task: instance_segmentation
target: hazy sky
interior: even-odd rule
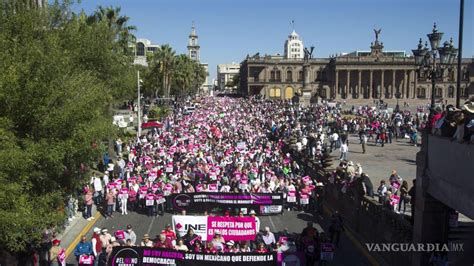
[[[416,48],[419,38],[427,39],[426,34],[431,31],[433,22],[437,22],[439,30],[445,33],[443,41],[454,38],[455,47],[458,47],[459,15],[459,0],[280,0],[95,0],[82,0],[82,3],[75,6],[75,10],[83,9],[90,14],[98,5],[107,6],[120,6],[124,15],[130,16],[130,24],[137,26],[138,30],[135,34],[138,38],[146,38],[157,44],[169,44],[179,53],[185,53],[192,21],[195,21],[201,47],[201,61],[209,63],[210,80],[216,76],[216,65],[222,63],[241,62],[247,54],[283,54],[284,42],[292,30],[291,21],[295,20],[295,30],[302,37],[305,46],[315,45],[314,57],[327,57],[332,54],[370,49],[370,43],[375,39],[373,28],[382,28],[380,39],[384,44],[386,50],[403,50],[410,54],[412,49]],[[474,1],[465,0],[464,25],[463,58],[473,58]]]

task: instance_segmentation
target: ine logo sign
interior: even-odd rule
[[[114,266],[138,266],[139,264],[139,255],[137,251],[131,248],[125,248],[120,250],[119,250],[115,256],[113,257],[111,265]]]

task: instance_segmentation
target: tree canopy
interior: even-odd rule
[[[0,248],[13,252],[24,251],[28,245],[36,245],[41,237],[41,230],[50,225],[62,224],[65,217],[63,208],[65,196],[78,189],[87,177],[87,170],[102,152],[99,144],[115,133],[109,111],[110,105],[134,96],[135,87],[133,59],[127,51],[129,45],[122,30],[133,30],[124,21],[119,28],[120,9],[114,9],[115,17],[104,22],[82,13],[76,14],[71,11],[69,1],[55,3],[41,8],[16,6],[13,13],[10,5],[0,5],[0,184],[0,229],[2,233]]]
[[[181,96],[186,95],[192,95],[197,93],[200,86],[204,83],[207,73],[204,67],[184,54],[176,55],[175,51],[168,44],[164,44],[154,53],[149,55],[147,59],[149,67],[145,70],[143,87],[145,92],[148,96],[152,96],[157,97],[161,95],[168,97],[171,95],[177,95]]]

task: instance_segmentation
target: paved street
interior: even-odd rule
[[[114,218],[107,220],[100,217],[93,227],[106,228],[112,233],[118,229],[125,229],[127,224],[132,224],[137,235],[137,242],[145,233],[149,234],[151,238],[155,238],[167,224],[171,223],[171,214],[167,212],[164,216],[154,217],[147,217],[146,215],[130,212],[129,215],[123,216],[117,213],[114,216]],[[323,230],[327,231],[328,226],[327,219],[321,219],[310,214],[293,211],[291,212],[285,212],[281,215],[273,216],[260,216],[261,229],[268,225],[273,232],[280,232],[287,227],[290,233],[300,233],[308,221],[313,221],[316,227],[320,226]],[[336,251],[334,261],[329,265],[353,265],[357,266],[370,265],[369,261],[346,235],[342,234],[340,246]],[[72,255],[67,258],[68,265],[75,265],[75,257]],[[87,234],[89,238],[92,234],[92,228]]]
[[[360,163],[364,172],[370,176],[375,188],[383,178],[387,182],[392,170],[397,170],[398,173],[403,179],[408,181],[410,186],[412,185],[411,181],[416,177],[416,154],[420,149],[419,145],[415,146],[406,139],[401,139],[397,140],[393,139],[391,144],[389,143],[382,147],[379,143],[376,147],[373,140],[370,140],[366,148],[366,154],[362,154],[362,147],[359,143],[359,139],[358,135],[351,135],[349,139],[349,145],[348,160],[355,162],[353,164]],[[334,158],[334,162],[337,163],[341,152],[337,149],[332,152]]]

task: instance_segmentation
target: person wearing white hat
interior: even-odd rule
[[[256,233],[259,232],[260,228],[259,230],[260,226],[260,221],[259,217],[256,216],[256,212],[254,210],[250,210],[249,214],[250,214],[251,217],[255,218],[256,226]]]
[[[92,248],[93,253],[95,258],[97,258],[98,258],[100,254],[102,251],[102,242],[100,238],[101,229],[97,227],[96,226],[93,230],[93,235],[91,240]],[[99,260],[95,259],[94,261],[94,265],[97,265],[98,261]]]
[[[272,245],[276,243],[275,237],[273,233],[271,232],[269,227],[267,226],[266,226],[263,233],[262,238],[263,241],[267,247],[271,247]]]
[[[110,244],[111,239],[112,237],[110,233],[107,232],[109,231],[105,228],[104,227],[101,231],[100,240],[101,242],[103,247],[105,247],[109,244]]]

